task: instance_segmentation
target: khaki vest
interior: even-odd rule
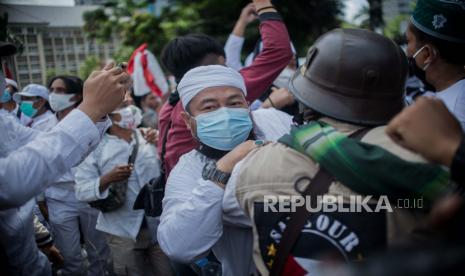
[[[257,226],[254,221],[254,203],[265,201],[263,196],[276,195],[287,195],[298,196],[299,194],[294,188],[295,180],[303,176],[314,177],[320,167],[308,157],[282,144],[274,143],[257,149],[247,156],[242,165],[239,174],[236,190],[236,196],[240,206],[252,220],[254,239],[254,261],[261,275],[268,275],[268,269],[262,257],[258,239]],[[394,209],[394,212],[386,214],[386,241],[388,246],[399,244],[412,240],[412,233],[417,229],[421,228],[425,220],[426,213],[410,209]],[[419,162],[425,162],[422,158],[394,144],[385,134],[385,127],[379,127],[370,131],[363,137],[362,141],[371,144],[377,145],[405,160]],[[348,135],[360,128],[360,127],[325,118],[323,120],[331,125],[341,132]],[[334,182],[330,185],[328,194],[345,196],[357,194],[339,182]]]

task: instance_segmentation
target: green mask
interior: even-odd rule
[[[34,102],[32,101],[22,101],[20,105],[20,108],[22,112],[23,113],[27,116],[31,118],[35,116],[37,112],[37,109],[33,107]]]

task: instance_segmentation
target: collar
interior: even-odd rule
[[[221,159],[223,156],[230,152],[231,151],[225,151],[216,149],[204,144],[203,143],[199,141],[199,146],[196,150],[201,154],[205,156],[210,159],[217,160]],[[256,137],[254,131],[252,130],[249,135],[247,139],[248,140],[256,140]]]
[[[225,151],[216,149],[199,142],[199,146],[196,150],[203,155],[210,159],[217,160],[221,159],[224,155],[225,155],[230,151]]]

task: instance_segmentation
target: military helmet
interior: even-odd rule
[[[291,80],[290,89],[297,100],[314,111],[339,120],[361,125],[381,125],[385,124],[404,107],[404,93],[405,83],[408,72],[408,64],[406,56],[400,47],[391,40],[383,36],[370,31],[359,29],[335,29],[321,36],[308,51],[305,64],[300,67]]]

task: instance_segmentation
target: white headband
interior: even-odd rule
[[[200,66],[190,70],[184,76],[179,83],[177,89],[179,93],[184,110],[194,97],[206,88],[224,86],[231,86],[240,89],[246,97],[247,93],[245,83],[243,78],[236,70],[220,65],[209,65],[207,66]]]

